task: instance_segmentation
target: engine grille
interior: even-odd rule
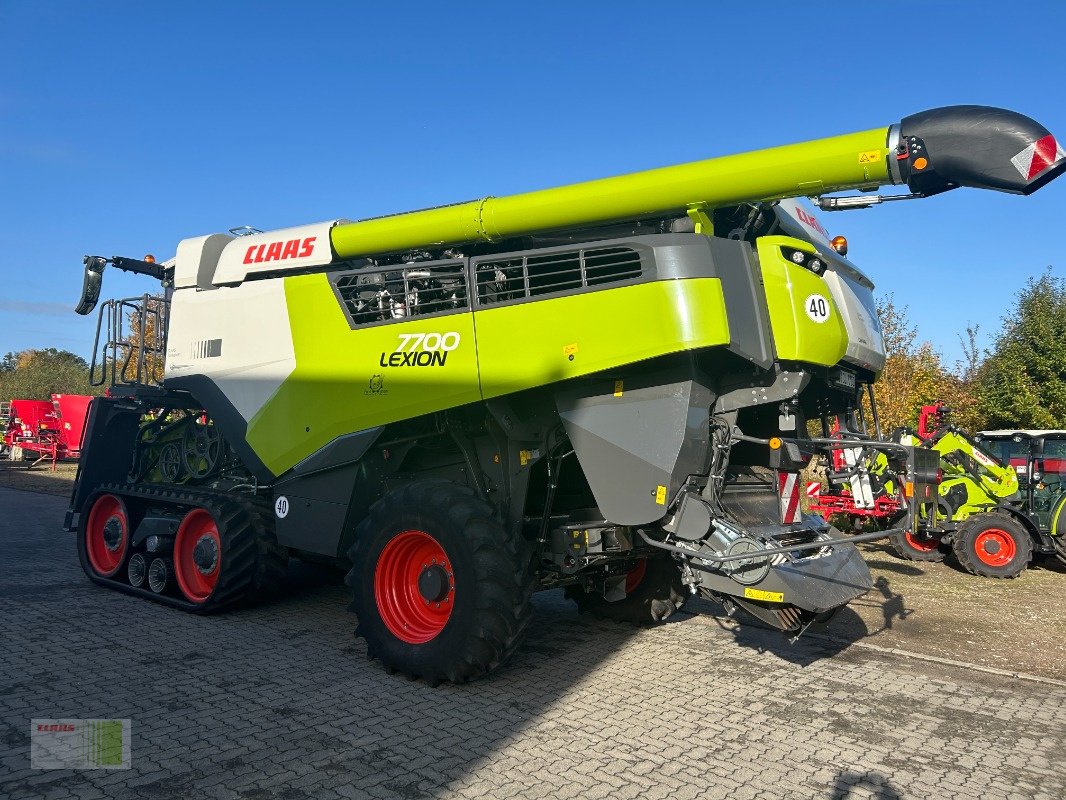
[[[444,264],[403,266],[381,271],[354,271],[333,276],[331,280],[353,326],[366,325],[440,313],[469,309],[465,263],[460,260]]]
[[[478,261],[475,266],[479,304],[486,305],[533,297],[558,294],[639,278],[642,274],[641,256],[635,249],[624,247],[605,247]]]

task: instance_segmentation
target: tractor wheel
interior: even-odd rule
[[[349,556],[353,566],[346,580],[353,589],[352,609],[358,616],[356,635],[366,639],[368,659],[379,658],[388,672],[398,671],[435,685],[446,680],[460,684],[488,673],[507,661],[522,639],[532,615],[531,597],[534,584],[531,549],[519,533],[511,533],[493,517],[491,508],[468,489],[446,481],[423,480],[391,492],[374,504],[358,528]]]
[[[566,596],[575,601],[580,613],[587,613],[595,617],[643,626],[656,624],[664,621],[682,606],[687,596],[680,571],[672,558],[648,557],[640,560],[635,568],[627,573],[625,586],[626,596],[620,600],[608,601],[600,593],[590,592],[578,586],[567,587]]]
[[[1032,556],[1032,540],[1027,530],[1015,519],[1003,513],[981,513],[967,519],[960,527],[953,542],[953,550],[961,565],[971,574],[988,577],[1003,578],[1015,578],[1025,570]]]
[[[896,555],[902,559],[927,562],[941,562],[945,559],[946,553],[942,548],[941,541],[934,537],[922,534],[916,534],[910,531],[893,533],[889,538],[889,543]]]

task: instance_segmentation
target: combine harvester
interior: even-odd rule
[[[51,461],[51,468],[55,472],[57,461],[64,459],[77,459],[80,455],[82,436],[91,396],[60,394],[52,394],[52,401],[26,400],[15,399],[4,405],[6,422],[2,443],[10,461],[30,460],[29,469],[46,460]]]
[[[855,208],[967,186],[1028,195],[1066,169],[1066,156],[1043,126],[1010,111],[962,105],[920,113],[889,127],[551,189],[351,222],[339,220],[264,233],[247,229],[183,240],[171,262],[86,256],[81,314],[96,306],[105,265],[159,279],[166,295],[106,303],[101,310],[113,333],[127,303],[140,304],[143,351],[91,407],[85,449],[67,518],[88,577],[101,585],[203,614],[255,597],[280,582],[288,555],[348,562],[359,634],[385,666],[429,681],[464,681],[495,669],[513,652],[529,623],[533,590],[562,587],[589,613],[643,624],[665,619],[691,592],[715,598],[795,637],[871,587],[871,575],[848,538],[798,507],[798,470],[840,441],[807,437],[807,419],[850,420],[884,361],[871,283],[793,197],[816,196],[822,209]],[[855,446],[882,453],[909,488],[904,526],[935,498],[936,458],[926,451],[855,436]],[[829,192],[909,186],[908,195],[829,197]],[[160,386],[139,368],[166,354]]]

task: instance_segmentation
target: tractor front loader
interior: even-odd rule
[[[855,472],[830,473],[831,491],[821,493],[811,510],[825,514],[841,513],[853,523],[868,517],[894,529],[888,539],[896,554],[907,560],[939,562],[951,551],[970,574],[1010,579],[1024,572],[1035,550],[1047,550],[1034,518],[1022,506],[1016,469],[1009,463],[1002,463],[982,447],[979,440],[949,423],[949,409],[938,403],[921,408],[918,430],[901,429],[893,433],[889,440],[934,454],[938,462],[937,503],[921,506],[912,526],[898,524],[906,515],[906,505],[898,497],[902,484],[884,458],[874,454],[863,459]]]
[[[79,472],[65,524],[76,535],[82,566],[94,583],[199,614],[219,610],[272,590],[291,555],[347,563],[359,634],[385,666],[433,682],[471,679],[497,668],[515,650],[529,622],[532,591],[561,587],[586,612],[642,624],[665,620],[692,592],[715,598],[795,637],[871,587],[871,576],[852,543],[820,518],[799,513],[798,470],[809,457],[841,442],[806,437],[806,418],[850,411],[883,366],[884,352],[870,281],[829,239],[813,214],[791,198],[815,194],[822,209],[860,207],[903,196],[868,194],[881,185],[905,184],[916,198],[963,186],[1029,194],[1066,170],[1066,155],[1047,131],[1029,118],[999,109],[961,106],[923,112],[890,127],[556,188],[352,222],[339,220],[269,232],[241,229],[183,240],[171,261],[86,257],[81,314],[96,306],[106,265],[154,277],[165,287],[162,296],[104,303],[97,351],[113,385],[91,407]],[[913,448],[858,438],[909,484],[908,515],[935,497],[935,469]],[[136,337],[121,331],[126,317],[138,322]],[[851,188],[868,193],[854,198],[828,195]]]

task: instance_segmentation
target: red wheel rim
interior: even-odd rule
[[[979,534],[976,538],[974,547],[978,558],[987,565],[995,567],[1001,567],[1010,564],[1015,557],[1017,551],[1014,539],[1006,532],[1000,529],[989,529]]]
[[[635,567],[625,574],[625,591],[627,595],[632,593],[641,583],[645,576],[647,568],[647,558],[641,558]]]
[[[90,511],[85,530],[87,557],[94,572],[103,577],[110,577],[118,572],[125,559],[129,541],[128,528],[128,516],[122,499],[108,493],[97,499]]]
[[[222,553],[221,539],[215,520],[207,509],[199,508],[189,512],[181,522],[174,542],[174,559],[175,575],[179,587],[186,599],[195,603],[202,603],[210,597],[216,587],[221,569]]]
[[[374,594],[379,615],[390,632],[399,639],[410,644],[421,644],[432,640],[443,630],[451,615],[454,604],[454,578],[452,566],[443,548],[433,537],[421,531],[409,530],[395,535],[385,546],[378,557],[374,577]]]
[[[905,531],[905,539],[909,546],[916,550],[923,552],[931,552],[938,549],[939,545],[939,541],[931,537],[925,538],[920,538],[916,536],[910,531]]]

